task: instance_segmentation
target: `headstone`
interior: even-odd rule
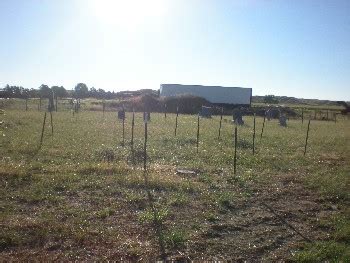
[[[76,99],[72,99],[72,102],[73,112],[76,112],[77,114],[78,110],[78,100]]]
[[[202,106],[200,113],[199,113],[201,117],[207,118],[211,118],[212,116],[212,108],[210,107]]]
[[[285,115],[281,114],[279,118],[279,122],[280,126],[287,127],[287,117]]]
[[[234,124],[239,125],[243,125],[244,123],[243,119],[242,118],[242,114],[241,110],[238,109],[234,111],[233,114],[233,120]]]
[[[125,110],[119,110],[118,113],[118,119],[123,120],[125,119]]]
[[[55,107],[54,106],[54,101],[53,97],[50,96],[49,98],[48,109],[49,112],[53,111]]]
[[[267,120],[270,121],[272,117],[272,113],[271,109],[269,109],[265,112]]]
[[[145,123],[149,122],[150,120],[150,112],[144,112],[143,115],[143,119]]]

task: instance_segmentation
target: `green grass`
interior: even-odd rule
[[[164,238],[167,245],[168,246],[171,248],[176,249],[184,247],[186,242],[188,238],[188,233],[187,235],[186,231],[179,229],[171,229],[166,233]]]
[[[302,250],[295,254],[293,259],[299,262],[322,262],[326,261],[331,262],[350,262],[350,211],[348,206],[342,214],[321,222],[320,224],[324,227],[327,227],[333,230],[330,236],[329,240],[318,242],[311,244],[306,244]]]
[[[245,125],[238,128],[238,165],[237,175],[233,175],[233,127],[230,116],[224,116],[220,140],[218,140],[219,117],[200,119],[199,154],[196,153],[197,116],[179,115],[178,136],[174,137],[175,115],[151,114],[151,121],[148,125],[148,165],[147,182],[142,169],[142,152],[144,132],[141,112],[136,114],[134,147],[141,156],[134,166],[130,161],[131,113],[126,114],[125,146],[122,146],[122,124],[116,118],[116,112],[106,112],[104,116],[99,111],[83,111],[73,116],[69,110],[53,113],[54,133],[52,137],[50,123],[46,122],[43,145],[38,149],[44,113],[36,110],[34,103],[28,112],[10,107],[5,108],[5,114],[0,116],[4,122],[0,127],[0,224],[0,255],[5,256],[11,255],[20,260],[23,251],[33,251],[48,260],[55,256],[39,251],[58,251],[61,259],[76,260],[88,258],[88,251],[95,249],[96,260],[106,257],[106,248],[115,247],[125,248],[125,252],[115,251],[115,255],[122,255],[131,260],[143,258],[154,259],[159,255],[159,246],[153,225],[154,220],[163,224],[161,231],[168,254],[176,254],[178,250],[198,256],[201,253],[210,259],[223,252],[222,248],[231,243],[229,234],[220,241],[203,238],[203,233],[215,224],[232,223],[240,211],[259,193],[259,189],[277,183],[284,175],[296,175],[301,184],[326,200],[330,200],[339,207],[336,221],[330,216],[324,219],[331,229],[332,239],[320,241],[310,246],[305,244],[294,259],[301,262],[315,262],[319,260],[346,261],[349,254],[349,235],[350,215],[344,211],[350,201],[349,154],[350,124],[348,120],[339,118],[337,123],[322,121],[312,121],[307,153],[304,158],[303,154],[307,125],[299,120],[290,120],[287,128],[281,128],[276,121],[266,122],[263,138],[259,139],[263,118],[257,118],[256,155],[251,154],[253,117],[244,117]],[[199,172],[193,175],[176,174],[176,168],[194,169]],[[192,248],[201,251],[201,241],[210,247],[205,252],[194,253]],[[156,208],[155,213],[150,207],[151,203]],[[245,253],[251,253],[247,246]]]
[[[319,242],[311,244],[306,245],[306,249],[304,251],[300,252],[295,256],[295,260],[299,262],[305,263],[328,262],[350,262],[350,250],[349,245],[335,242],[331,241],[329,242]]]

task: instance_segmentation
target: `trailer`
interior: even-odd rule
[[[171,84],[160,84],[160,96],[165,97],[177,96],[184,95],[190,95],[204,98],[205,99],[214,104],[223,104],[251,106],[252,88],[233,87],[211,86],[193,85]]]

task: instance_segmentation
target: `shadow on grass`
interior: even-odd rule
[[[165,246],[164,239],[164,232],[163,217],[158,215],[160,215],[160,211],[159,210],[155,205],[155,200],[150,190],[150,185],[148,179],[148,173],[146,169],[143,174],[144,178],[145,186],[147,194],[148,204],[151,210],[153,218],[152,223],[152,225],[156,233],[157,238],[160,250],[162,260],[166,260]]]

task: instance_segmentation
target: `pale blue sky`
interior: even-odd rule
[[[7,84],[36,88],[42,84],[61,85],[70,90],[79,82],[107,90],[133,90],[143,88],[158,89],[161,83],[173,83],[251,87],[254,95],[274,94],[306,98],[313,98],[350,101],[350,1],[322,0],[260,1],[254,0],[231,1],[217,0],[149,0],[145,1],[93,0],[0,0],[0,87]]]

